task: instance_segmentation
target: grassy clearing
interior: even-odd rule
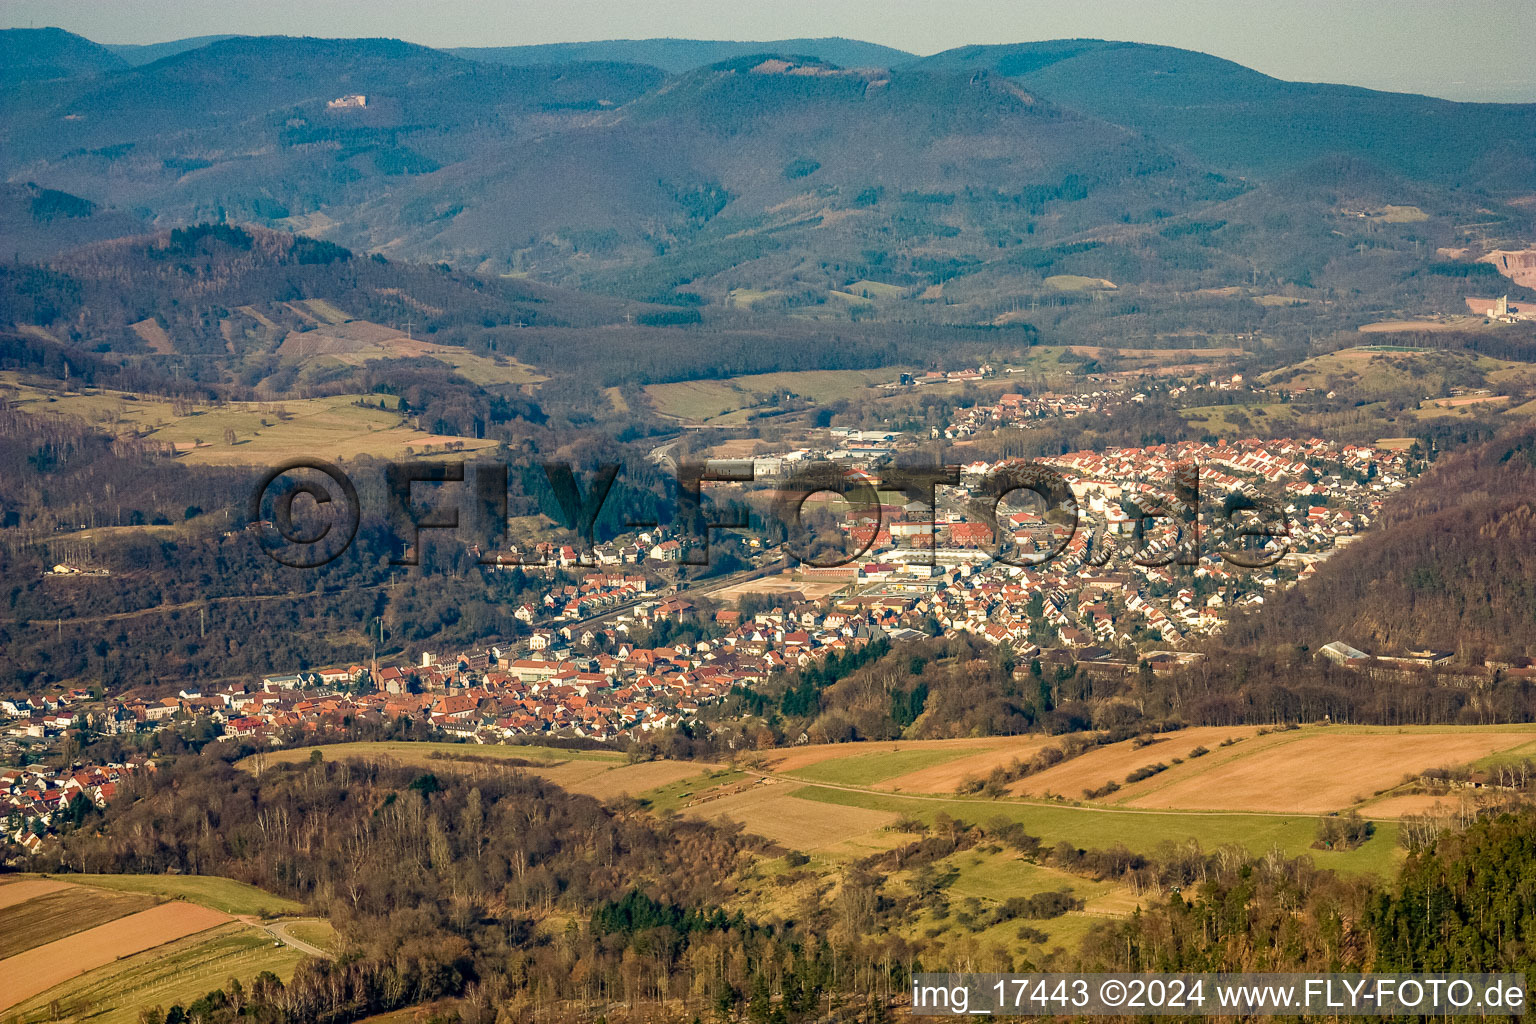
[[[750,777],[746,772],[727,768],[719,768],[702,774],[668,783],[649,790],[639,795],[639,799],[652,811],[658,813],[680,811],[692,801],[708,792],[741,783]]]
[[[6,1019],[25,1024],[88,1021],[92,1024],[135,1024],[143,1007],[190,1003],[213,989],[225,987],[230,977],[238,977],[247,987],[261,971],[271,971],[286,981],[304,955],[287,947],[274,946],[272,938],[245,925],[232,923],[118,960],[54,987],[7,1012]]]
[[[71,887],[42,895],[0,910],[0,960],[23,951],[148,908],[158,901],[151,895],[109,891],[81,886]]]
[[[1349,387],[1367,395],[1384,395],[1407,390],[1426,395],[1441,391],[1449,383],[1474,383],[1499,373],[1506,377],[1525,369],[1530,365],[1464,352],[1448,352],[1389,345],[1371,345],[1349,348],[1309,358],[1291,366],[1267,373],[1260,379],[1265,383],[1294,388],[1311,388],[1324,392],[1341,387]]]
[[[842,290],[857,297],[865,299],[893,299],[900,298],[906,290],[899,286],[865,279],[861,279],[848,285]]]
[[[340,941],[337,931],[328,921],[302,921],[286,925],[287,932],[295,939],[334,954],[339,949]]]
[[[1116,285],[1106,279],[1089,277],[1077,275],[1055,275],[1045,278],[1045,283],[1048,288],[1057,291],[1082,291],[1116,289]]]
[[[637,797],[655,788],[682,783],[698,778],[713,766],[697,762],[661,760],[631,764],[606,762],[589,759],[532,767],[528,771],[548,779],[567,791],[589,795],[601,800],[611,800],[623,797]]]
[[[302,912],[303,907],[299,903],[236,880],[220,876],[188,875],[70,874],[55,877],[77,884],[122,892],[148,894],[169,899],[184,899],[228,914],[270,916]]]
[[[372,757],[385,757],[416,766],[451,766],[456,758],[520,759],[535,762],[601,761],[623,763],[624,755],[611,751],[569,749],[530,745],[486,745],[437,742],[388,741],[366,741],[312,746],[264,752],[242,759],[236,766],[249,770],[281,763],[307,762],[317,750],[324,760]]]
[[[909,938],[937,944],[940,948],[971,943],[1015,948],[1020,944],[1019,929],[1024,926],[1047,936],[1038,948],[1075,948],[1097,922],[1133,911],[1137,902],[1130,890],[1111,882],[1096,881],[1021,860],[1011,852],[984,847],[957,853],[936,863],[938,870],[951,869],[958,873],[945,891],[951,900],[951,914],[941,920],[925,909],[905,930]],[[1064,890],[1068,890],[1084,902],[1084,909],[1049,919],[1018,919],[974,930],[963,919],[1014,897]],[[895,878],[908,885],[916,873],[903,871]]]
[[[532,385],[546,381],[548,377],[540,373],[533,367],[510,357],[502,355],[487,357],[449,346],[433,346],[425,352],[426,357],[450,366],[458,374],[475,383],[487,387]]]
[[[1204,428],[1223,437],[1229,437],[1252,431],[1255,426],[1273,427],[1277,425],[1294,423],[1299,418],[1295,407],[1286,403],[1265,403],[1249,405],[1205,406],[1187,407],[1180,412],[1192,426]]]
[[[779,290],[739,288],[731,290],[729,294],[728,303],[733,306],[740,308],[749,308],[758,303],[768,300],[782,297],[785,293]]]
[[[1292,856],[1309,855],[1320,865],[1347,873],[1384,875],[1403,858],[1396,842],[1396,822],[1378,822],[1376,836],[1356,850],[1341,852],[1311,850],[1318,818],[1314,815],[1270,815],[1181,812],[1147,812],[1041,804],[1023,804],[972,799],[936,800],[881,793],[829,789],[809,784],[794,792],[797,799],[889,813],[931,823],[940,812],[973,823],[1001,816],[1017,822],[1050,845],[1066,840],[1082,848],[1108,848],[1122,844],[1137,852],[1151,853],[1163,842],[1181,843],[1193,838],[1209,850],[1232,842],[1260,855],[1275,847]]]
[[[0,374],[0,398],[11,400],[24,412],[57,414],[79,418],[118,435],[131,434],[174,445],[187,462],[217,465],[266,465],[283,459],[323,452],[329,458],[347,458],[366,453],[384,457],[446,449],[450,444],[472,449],[494,446],[494,442],[430,434],[410,428],[394,408],[378,408],[381,396],[348,395],[269,402],[236,402],[195,408],[179,414],[171,402],[137,396],[130,393],[92,388],[67,393],[23,381],[16,373]],[[227,431],[233,431],[235,444],[227,443]]]
[[[871,386],[897,379],[903,367],[869,370],[834,370],[790,371],[739,376],[717,380],[701,380],[648,385],[644,389],[653,406],[660,414],[687,421],[720,422],[727,416],[766,407],[768,395],[787,391],[819,404],[865,395]]]

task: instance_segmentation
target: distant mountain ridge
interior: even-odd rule
[[[878,293],[918,317],[964,316],[997,327],[1020,322],[1019,302],[1056,308],[1088,299],[1068,289],[1076,278],[1203,293],[1236,284],[1384,296],[1409,289],[1461,308],[1451,277],[1421,278],[1437,246],[1465,245],[1464,224],[1487,221],[1514,245],[1536,230],[1527,197],[1536,182],[1536,105],[1466,104],[1344,87],[1286,83],[1226,60],[1173,48],[1089,39],[963,48],[920,59],[846,40],[789,40],[774,44],[652,40],[448,51],[392,40],[231,36],[136,66],[86,39],[55,31],[0,34],[0,49],[27,50],[16,88],[0,91],[0,178],[70,194],[157,227],[226,219],[320,236],[359,250],[605,291],[648,302],[833,308],[865,316]],[[673,75],[651,61],[689,63],[730,51],[727,57]],[[17,194],[15,224],[29,225],[31,197]],[[637,59],[523,64],[577,56]]]
[[[1359,155],[1409,177],[1448,186],[1527,190],[1536,182],[1536,104],[1469,104],[1409,94],[1380,92],[1351,86],[1288,82],[1208,54],[1171,47],[1101,40],[1079,39],[1005,45],[961,47],[915,61],[908,67],[996,73],[1020,81],[1054,101],[1124,126],[1136,128],[1181,147],[1213,167],[1241,174],[1268,175],[1293,170],[1319,158],[1344,153]]]
[[[718,41],[669,38],[612,40],[515,46],[450,48],[446,51],[473,60],[518,65],[535,65],[595,61],[611,61],[653,65],[676,75],[734,58],[759,53],[781,53],[813,57],[839,66],[855,68],[886,68],[915,59],[915,54],[886,46],[840,37],[758,41]]]
[[[26,81],[42,81],[88,75],[103,75],[126,69],[128,63],[108,48],[58,28],[0,30],[0,83],[7,86]]]
[[[231,38],[235,38],[234,34],[216,34],[172,40],[150,44],[103,44],[107,49],[116,54],[132,66],[141,66],[180,53],[196,49]]]

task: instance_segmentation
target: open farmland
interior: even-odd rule
[[[1529,729],[1505,731],[1474,730],[1452,731],[1418,728],[1397,731],[1346,732],[1338,727],[1326,730],[1306,729],[1260,737],[1255,740],[1212,752],[1205,757],[1171,769],[1114,795],[1126,806],[1152,808],[1243,809],[1320,814],[1346,809],[1427,769],[1467,763],[1496,752],[1528,743],[1536,733]],[[1153,761],[1164,760],[1155,746],[1137,752]]]
[[[89,1022],[93,1024],[136,1024],[143,1007],[190,1002],[215,989],[225,987],[232,976],[247,985],[262,971],[270,971],[286,982],[303,956],[292,948],[274,946],[270,936],[237,922],[229,922],[139,953],[123,957],[55,985],[7,1010],[7,1020],[13,1017],[21,1024]]]
[[[891,791],[930,794],[946,794],[955,792],[966,779],[983,778],[994,769],[1008,765],[1016,758],[1026,761],[1037,751],[1051,744],[1048,737],[1035,735],[1017,738],[1012,742],[976,752],[964,752],[962,756],[929,765],[904,774],[881,779],[874,788]]]
[[[0,1010],[6,1010],[5,1019],[26,1022],[87,1020],[112,1024],[134,1024],[140,1009],[153,1003],[188,1002],[238,976],[246,983],[266,969],[286,979],[303,955],[287,946],[274,946],[272,936],[246,922],[253,917],[301,911],[300,904],[226,877],[182,875],[70,875],[65,878],[23,876],[0,884]],[[230,915],[248,915],[245,921],[232,921]]]
[[[119,436],[137,436],[174,446],[187,462],[214,465],[265,465],[288,458],[324,453],[327,458],[349,458],[368,453],[381,458],[446,449],[450,444],[472,450],[495,443],[428,433],[411,428],[394,408],[379,408],[380,396],[343,395],[276,402],[232,402],[178,410],[172,402],[102,389],[64,392],[32,386],[13,374],[0,374],[0,397],[13,401],[20,411],[74,416]],[[234,432],[234,444],[227,443],[226,431]]]
[[[1187,729],[1158,735],[1156,743],[1139,749],[1132,740],[1093,749],[1026,778],[1008,788],[1011,795],[1032,797],[1057,796],[1078,799],[1085,790],[1101,786],[1108,782],[1123,783],[1125,776],[1139,768],[1176,757],[1186,758],[1191,750],[1201,746],[1213,748],[1228,738],[1246,739],[1258,732],[1255,727]]]
[[[19,880],[0,883],[0,911],[16,905],[54,892],[69,889],[69,883],[49,878],[27,878]]]
[[[926,773],[934,772],[962,758],[997,758],[999,763],[1007,763],[1014,756],[1027,756],[1046,743],[1046,738],[1036,735],[1010,737],[982,737],[960,740],[904,740],[849,743],[814,744],[760,752],[768,771],[832,783],[858,785],[853,776],[870,776],[870,771],[853,763],[868,758],[876,759],[883,769],[872,777],[872,781],[894,784],[907,780],[903,787],[918,791],[950,792],[954,788],[927,790]],[[845,763],[842,768],[834,767],[830,762]]]
[[[473,745],[445,743],[383,741],[346,743],[297,748],[252,755],[238,763],[250,771],[280,763],[303,763],[317,751],[325,761],[350,758],[385,759],[438,771],[493,766],[499,761],[523,760],[533,763],[514,767],[536,774],[567,790],[604,799],[636,795],[704,774],[717,766],[705,763],[662,760],[632,763],[616,752],[518,745]]]
[[[571,762],[583,766],[594,765],[598,770],[566,783],[558,774],[560,769],[569,766],[536,767],[528,770],[552,780],[567,790],[603,799],[638,795],[687,780],[701,778],[717,767],[703,762],[659,760],[632,764],[611,765],[600,762]]]
[[[1009,799],[954,796],[957,785],[1057,741],[1042,736],[814,745],[760,753],[752,763],[787,788],[731,781],[718,787],[720,795],[694,793],[686,813],[741,822],[747,829],[803,850],[832,853],[887,848],[899,839],[878,835],[878,819],[810,814],[797,803],[814,802],[931,822],[939,813],[974,822],[1000,816],[1018,821],[1049,844],[1064,840],[1085,848],[1126,845],[1150,853],[1161,843],[1195,839],[1208,848],[1234,842],[1258,853],[1273,847],[1351,872],[1384,872],[1401,856],[1395,846],[1396,816],[1426,811],[1447,797],[1391,793],[1404,779],[1428,769],[1525,755],[1536,741],[1533,727],[1315,727],[1261,733],[1259,727],[1197,728],[1161,734],[1151,743],[1122,742],[1096,748],[1015,783]],[[1352,807],[1377,820],[1377,835],[1355,851],[1312,850],[1318,816]],[[1121,787],[1086,805],[1078,800],[1082,792],[1113,782]],[[1158,763],[1168,767],[1132,784],[1125,776]]]
[[[893,746],[891,750],[870,753],[864,756],[852,758],[835,758],[804,766],[787,773],[804,780],[858,786],[871,786],[892,778],[919,775],[953,760],[985,752],[979,748],[953,744],[942,746],[910,747]]]
[[[101,966],[227,922],[231,919],[223,913],[191,903],[171,901],[31,948],[0,961],[0,1009],[6,1009],[47,991],[55,986]]]
[[[265,916],[299,913],[304,908],[297,902],[231,878],[207,875],[85,874],[67,876],[71,881],[80,885],[131,893],[146,894],[167,899],[183,899],[209,907],[227,914]]]
[[[82,886],[67,885],[0,909],[0,961],[29,949],[147,909],[158,901],[151,895],[113,892]]]
[[[340,313],[332,308],[331,321],[311,331],[291,332],[278,347],[277,354],[284,359],[302,362],[307,366],[346,365],[359,366],[376,359],[429,359],[442,363],[467,379],[485,386],[520,386],[537,384],[547,379],[531,367],[505,355],[482,356],[457,346],[450,346],[408,337],[399,330],[369,321],[351,319],[335,320]],[[313,308],[320,300],[311,300],[307,305]]]
[[[891,847],[900,840],[886,829],[900,818],[897,813],[884,809],[834,805],[801,798],[799,790],[791,784],[766,781],[755,784],[740,792],[695,805],[685,812],[688,816],[711,820],[723,818],[740,824],[748,831],[790,848],[808,853],[827,852],[853,852],[861,854]]]
[[[1374,345],[1348,348],[1306,359],[1291,366],[1266,373],[1260,380],[1268,387],[1309,388],[1322,392],[1347,388],[1367,397],[1385,397],[1402,392],[1416,393],[1422,397],[1454,385],[1467,387],[1480,386],[1486,381],[1498,381],[1513,378],[1530,369],[1529,365],[1466,352],[1444,351],[1386,345]]]
[[[1195,839],[1207,850],[1233,843],[1259,855],[1275,847],[1292,856],[1309,855],[1320,865],[1345,872],[1381,874],[1391,869],[1401,858],[1395,822],[1380,822],[1373,838],[1354,851],[1319,851],[1312,848],[1316,833],[1317,816],[1218,812],[1156,811],[976,798],[948,798],[822,787],[808,783],[796,792],[796,798],[851,808],[886,811],[899,817],[909,817],[931,825],[940,814],[975,823],[1001,818],[1018,822],[1049,846],[1065,841],[1083,849],[1107,849],[1121,844],[1134,851],[1151,855],[1164,843],[1181,844]]]
[[[570,749],[531,745],[475,745],[445,742],[360,741],[302,747],[259,753],[243,759],[236,765],[249,771],[276,764],[308,761],[317,751],[324,760],[351,758],[387,758],[409,765],[451,767],[456,759],[469,764],[469,759],[515,759],[539,762],[590,761],[607,762],[622,762],[624,756],[613,751]]]

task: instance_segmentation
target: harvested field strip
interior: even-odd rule
[[[883,830],[899,819],[897,814],[887,810],[835,805],[799,798],[800,790],[789,784],[758,783],[746,791],[703,803],[686,811],[689,816],[711,820],[722,818],[741,823],[746,830],[796,850],[815,852]]]
[[[1159,762],[1167,763],[1174,757],[1186,757],[1191,750],[1201,745],[1214,750],[1229,736],[1246,740],[1257,733],[1256,727],[1215,728],[1208,727],[1181,730],[1157,735],[1155,743],[1139,748],[1131,740],[1094,749],[1022,780],[1009,789],[1011,795],[1036,796],[1054,794],[1073,799],[1080,798],[1085,790],[1098,787],[1110,781],[1123,784],[1126,775],[1142,767]]]
[[[719,766],[701,762],[659,760],[650,762],[612,766],[599,762],[583,762],[549,768],[530,768],[532,772],[551,779],[567,790],[604,799],[625,796],[633,796],[688,779],[701,778]],[[583,769],[594,765],[597,770],[573,779],[569,783],[561,782],[556,773],[579,764]]]
[[[1295,738],[1265,745],[1245,757],[1237,757],[1195,771],[1127,801],[1127,806],[1150,808],[1235,809],[1319,814],[1345,809],[1430,768],[1467,763],[1500,750],[1524,745],[1527,738],[1519,734],[1418,733],[1414,734],[1334,735],[1324,731],[1280,734]]]
[[[818,744],[763,751],[762,756],[772,772],[793,773],[807,766],[834,759],[856,758],[875,754],[914,750],[927,750],[942,751],[958,745],[956,740],[908,740]],[[975,751],[1025,743],[1033,737],[994,737],[963,740],[963,745]]]
[[[46,878],[27,878],[22,880],[0,883],[0,910],[35,898],[46,894],[68,888],[70,883]]]
[[[0,910],[0,961],[30,949],[150,908],[157,902],[156,897],[140,894],[117,893],[80,886],[68,886]]]
[[[890,778],[922,772],[956,759],[985,752],[985,748],[953,745],[943,748],[894,749],[878,752],[871,752],[859,757],[833,759],[795,769],[787,773],[801,779],[850,785],[870,785]]]
[[[317,749],[325,760],[376,757],[390,758],[405,764],[421,766],[451,765],[456,758],[468,762],[472,759],[517,759],[541,762],[588,761],[622,763],[625,756],[614,751],[569,749],[528,745],[490,745],[435,742],[390,741],[364,741],[294,748],[256,754],[237,762],[237,767],[252,770],[275,764],[307,761]]]
[[[169,899],[184,899],[230,915],[258,915],[295,914],[304,910],[300,903],[230,878],[210,875],[153,875],[84,874],[67,876],[72,882],[104,889],[150,894]]]
[[[977,753],[969,745],[964,756],[902,775],[884,779],[876,784],[874,788],[896,792],[906,792],[932,794],[947,794],[956,792],[961,783],[968,778],[984,778],[994,769],[1008,765],[1016,758],[1027,762],[1034,753],[1045,747],[1054,745],[1052,738],[1044,736],[1029,736],[1004,746],[996,747]]]
[[[212,909],[185,902],[163,904],[31,949],[0,961],[0,1010],[13,1006],[68,980],[116,960],[216,926],[229,920],[228,916]]]
[[[270,936],[246,925],[231,922],[104,965],[54,987],[7,1013],[23,1024],[88,1022],[92,1024],[137,1024],[141,1009],[151,1006],[187,1005],[214,989],[226,988],[230,977],[239,978],[247,988],[258,974],[269,970],[286,982],[304,956],[289,947],[275,946]]]

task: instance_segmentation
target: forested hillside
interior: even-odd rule
[[[609,808],[505,768],[448,765],[440,772],[318,759],[250,774],[226,765],[217,745],[167,763],[155,785],[120,796],[105,815],[66,835],[56,868],[91,871],[189,871],[227,874],[293,897],[332,917],[346,950],[338,961],[307,960],[286,985],[272,976],[214,991],[189,1009],[200,1019],[224,1022],[255,1012],[267,1020],[340,1022],[445,996],[460,996],[457,1020],[488,1024],[504,1010],[572,1020],[598,1007],[665,1020],[744,1015],[751,1021],[883,1020],[922,963],[921,951],[895,933],[905,915],[947,904],[946,882],[920,865],[981,843],[1006,843],[1020,860],[1170,893],[1143,898],[1138,914],[1097,925],[1080,945],[1037,957],[998,946],[973,949],[972,970],[1349,971],[1525,971],[1531,969],[1532,916],[1519,894],[1529,882],[1532,812],[1475,822],[1465,833],[1430,833],[1394,881],[1351,880],[1277,854],[1255,858],[1240,847],[1167,846],[1152,858],[1124,850],[1045,849],[1006,820],[985,827],[947,818],[899,849],[863,858],[824,880],[820,898],[766,912],[740,891],[762,866],[789,864],[785,885],[818,870],[725,828]],[[915,888],[886,879],[890,868],[917,866]],[[159,1007],[145,1021],[182,1020],[188,1007]]]
[[[960,49],[917,60],[847,40],[791,40],[755,45],[662,40],[447,52],[387,39],[220,38],[134,65],[82,38],[52,30],[47,48],[25,35],[4,44],[55,57],[17,64],[20,85],[0,102],[4,173],[164,227],[226,219],[309,233],[363,251],[588,287],[641,300],[736,305],[815,311],[861,280],[892,288],[862,316],[899,306],[901,318],[984,323],[1025,303],[1059,308],[1098,298],[1129,318],[1160,311],[1169,295],[1247,283],[1257,289],[1316,290],[1342,313],[1378,308],[1396,298],[1436,248],[1499,237],[1515,242],[1531,227],[1531,208],[1518,201],[1536,169],[1532,104],[1484,105],[1281,81],[1205,54],[1157,46],[1077,40]],[[1055,290],[1043,282],[1067,274],[1112,284],[1097,296]],[[1432,287],[1435,312],[1460,306],[1460,296]]]

